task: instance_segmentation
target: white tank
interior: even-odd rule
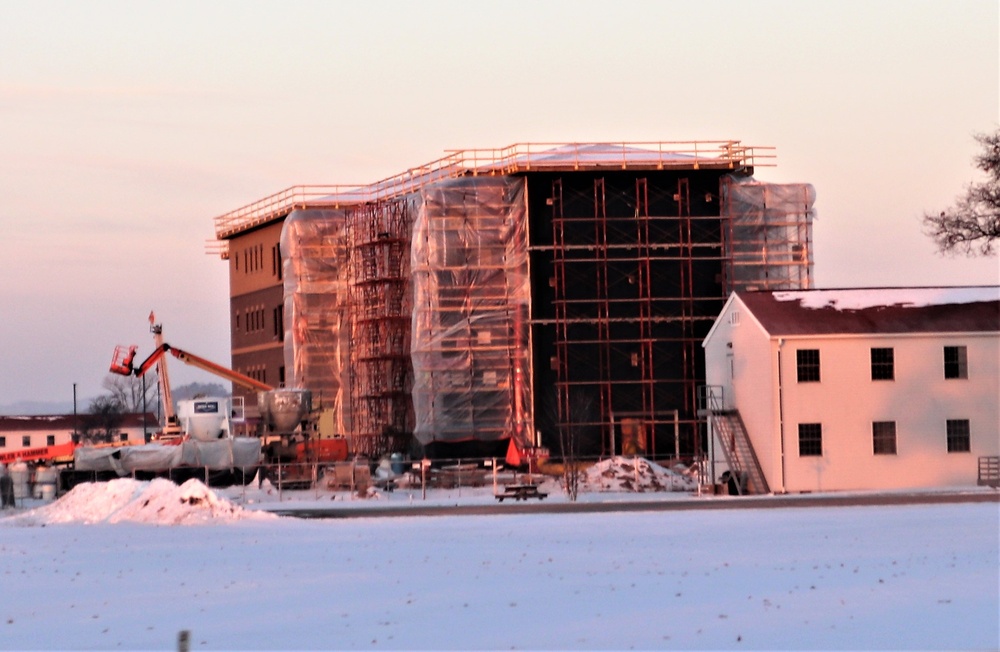
[[[200,441],[212,441],[228,437],[230,433],[231,399],[227,397],[209,397],[178,401],[177,406],[177,415],[183,431],[193,439]]]
[[[36,468],[35,473],[35,480],[36,484],[57,484],[58,476],[58,472],[55,467],[42,465]]]
[[[14,495],[15,499],[22,499],[28,497],[28,484],[30,472],[26,463],[22,462],[17,462],[9,467],[9,474],[13,483]]]
[[[54,495],[58,476],[57,470],[53,467],[42,465],[35,468],[34,497],[37,499],[51,499]],[[49,498],[45,496],[50,493]]]
[[[262,418],[271,432],[285,433],[292,432],[312,410],[311,401],[311,391],[302,389],[277,389],[258,393],[258,406]]]

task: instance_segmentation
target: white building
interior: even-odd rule
[[[980,457],[1000,455],[1000,286],[976,287],[739,292],[732,295],[704,341],[706,360],[706,412],[713,429],[714,478],[729,465],[746,474],[750,492],[797,492],[976,485]]]
[[[73,452],[73,433],[80,432],[90,414],[62,415],[0,416],[0,463],[10,463],[18,461],[49,460],[68,456],[71,460]],[[112,433],[115,442],[142,443],[146,440],[144,432],[159,430],[155,415],[130,414],[121,414],[121,421]]]

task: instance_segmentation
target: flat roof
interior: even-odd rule
[[[709,141],[606,143],[519,143],[500,148],[484,149],[448,150],[444,157],[370,184],[298,185],[294,186],[214,218],[216,239],[221,241],[285,216],[293,210],[307,208],[338,208],[391,198],[410,193],[429,183],[462,176],[507,175],[540,171],[622,170],[635,169],[694,169],[751,170],[756,166],[773,165],[774,148],[747,146],[737,140]],[[225,257],[225,243],[221,243],[221,254]]]

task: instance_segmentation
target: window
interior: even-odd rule
[[[796,351],[797,367],[797,376],[798,382],[816,382],[820,381],[820,354],[818,349],[805,349]]]
[[[6,437],[4,436],[0,436],[0,448],[5,448],[6,446]]]
[[[30,447],[31,445],[31,439],[30,435],[26,435],[22,436],[22,446],[26,447]]]
[[[966,419],[960,419],[956,420],[947,420],[946,424],[947,442],[947,450],[949,453],[956,452],[968,452],[971,450],[970,441],[970,422]]]
[[[121,442],[126,442],[128,441],[128,437],[127,433],[122,432],[124,433],[120,433],[119,438]]]
[[[873,440],[873,453],[877,455],[894,455],[897,453],[896,442],[896,424],[891,420],[886,422],[873,422],[872,426]]]
[[[280,342],[284,340],[283,310],[284,304],[280,304],[273,309],[273,314],[274,334]]]
[[[944,346],[944,377],[947,379],[964,379],[968,378],[967,352],[967,347],[963,346]]]
[[[871,348],[871,380],[894,380],[894,350],[891,348]]]
[[[55,435],[47,435],[46,440],[46,446],[54,446],[55,444]]]
[[[798,425],[799,437],[799,456],[822,456],[822,426],[818,423],[806,423]]]

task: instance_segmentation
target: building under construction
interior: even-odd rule
[[[503,454],[511,440],[521,449],[544,445],[558,457],[561,441],[575,441],[580,455],[638,452],[657,459],[699,453],[696,388],[705,382],[700,345],[730,292],[737,289],[802,289],[811,287],[814,190],[807,184],[769,184],[753,179],[754,168],[773,165],[773,149],[721,142],[514,145],[500,150],[464,150],[373,184],[294,187],[214,219],[218,246],[231,269],[232,368],[268,383],[308,389],[356,453],[375,456],[420,445],[433,457]]]

